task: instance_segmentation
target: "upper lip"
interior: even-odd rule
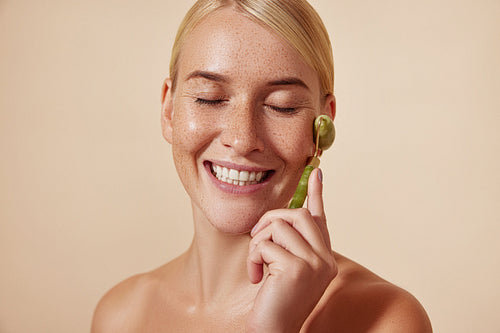
[[[263,171],[261,172],[273,170],[270,168],[264,168],[259,166],[245,165],[235,163],[227,161],[215,160],[207,160],[206,162],[228,168],[229,169],[235,169],[241,171],[247,171],[251,172],[253,171],[258,172]]]

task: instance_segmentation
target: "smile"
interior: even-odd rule
[[[268,177],[269,171],[252,171],[232,169],[228,168],[218,165],[212,163],[211,168],[212,174],[219,180],[226,183],[241,186],[246,186],[251,185],[258,184],[262,182]]]

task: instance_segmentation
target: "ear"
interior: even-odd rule
[[[172,84],[171,80],[167,78],[163,82],[161,98],[161,124],[163,137],[170,143],[172,144],[172,127],[173,105],[173,98],[171,88]]]
[[[336,114],[336,99],[334,95],[332,94],[328,94],[325,99],[325,103],[323,107],[323,114],[327,115],[334,121]]]

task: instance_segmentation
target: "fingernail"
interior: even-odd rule
[[[318,168],[318,173],[317,173],[319,181],[322,183],[323,181],[323,177],[322,170]]]
[[[250,233],[250,234],[253,238],[253,236],[256,230],[257,224],[255,224]]]

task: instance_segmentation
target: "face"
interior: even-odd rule
[[[325,99],[321,96],[318,75],[302,59],[300,55],[278,36],[231,9],[224,9],[205,18],[187,38],[182,47],[175,91],[168,80],[165,89],[162,118],[164,136],[171,143],[175,164],[180,178],[192,201],[195,220],[205,220],[220,231],[231,233],[248,233],[258,220],[267,210],[285,207],[293,194],[308,157],[314,153],[312,134],[312,124],[315,117],[320,114],[332,115],[334,104],[333,97]]]

